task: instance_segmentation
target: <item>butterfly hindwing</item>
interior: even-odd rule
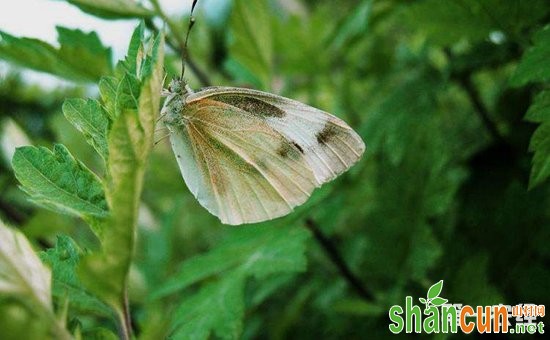
[[[171,141],[184,178],[190,190],[204,207],[226,224],[237,224],[259,222],[288,214],[296,206],[304,203],[318,184],[312,171],[300,149],[279,132],[268,124],[266,120],[244,109],[219,101],[206,98],[199,100],[189,100],[182,111],[187,123],[172,128]],[[252,99],[247,105],[258,105]]]

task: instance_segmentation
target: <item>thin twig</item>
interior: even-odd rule
[[[120,319],[119,324],[120,322],[120,338],[124,340],[130,340],[132,337],[132,327],[130,313],[128,298],[127,286],[124,291],[123,302],[123,308],[122,313],[119,317]]]
[[[337,249],[329,239],[323,233],[314,221],[308,218],[305,223],[307,228],[312,232],[315,239],[323,249],[328,257],[337,268],[341,275],[346,281],[356,292],[360,297],[366,301],[371,302],[375,300],[374,296],[351,270]]]
[[[451,74],[451,79],[455,80],[464,90],[472,104],[475,111],[484,126],[496,143],[508,144],[504,137],[500,133],[495,123],[491,120],[489,111],[484,104],[478,91],[473,83],[471,78],[476,69],[465,69],[457,72],[453,70]],[[449,60],[452,62],[453,56],[449,49],[444,49],[444,52]]]
[[[181,56],[183,56],[185,48],[185,44],[183,39],[178,35],[178,31],[176,26],[173,22],[164,12],[160,6],[157,0],[151,0],[151,3],[159,17],[164,21],[170,30],[172,34],[173,38],[167,36],[166,42],[171,48]],[[212,83],[206,73],[201,70],[198,66],[193,60],[189,52],[186,52],[186,62],[199,81],[201,82],[202,86],[211,86]],[[151,19],[147,19],[145,22],[146,26],[152,31],[158,34],[160,31]]]
[[[455,79],[458,83],[466,92],[475,110],[481,121],[494,140],[499,143],[504,144],[508,144],[502,135],[501,135],[496,126],[489,116],[488,110],[483,103],[480,95],[474,85],[471,79],[471,75],[467,74],[462,74],[455,77]]]

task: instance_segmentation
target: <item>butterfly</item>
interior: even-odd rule
[[[182,78],[173,79],[165,93],[166,99],[161,112],[161,118],[170,133],[170,141],[186,185],[202,206],[226,224],[235,225],[265,221],[289,214],[293,209],[306,201],[314,189],[331,180],[347,170],[359,160],[364,152],[365,145],[360,136],[342,120],[328,113],[294,100],[269,93],[250,89],[233,87],[206,87],[195,93]]]

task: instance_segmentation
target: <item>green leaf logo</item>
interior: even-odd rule
[[[443,298],[437,297],[431,301],[431,302],[433,306],[440,306],[446,303],[448,300]]]
[[[418,298],[420,302],[426,305],[426,309],[431,307],[432,306],[436,307],[444,304],[449,300],[439,297],[440,292],[441,293],[443,286],[443,280],[440,280],[440,281],[432,285],[429,289],[427,295],[427,299],[422,298]]]
[[[430,288],[427,295],[428,299],[433,299],[437,297],[441,293],[443,285],[443,280],[440,280],[440,281],[430,287]]]

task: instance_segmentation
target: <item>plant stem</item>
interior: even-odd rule
[[[480,95],[471,79],[472,75],[477,69],[466,69],[457,71],[453,70],[451,74],[451,79],[455,80],[464,90],[473,106],[474,110],[484,126],[496,143],[508,144],[504,137],[500,133],[497,128],[495,123],[490,119],[489,111],[483,103]],[[449,49],[444,49],[443,51],[451,63],[454,57]],[[485,66],[491,66],[490,64]]]
[[[312,232],[314,237],[332,262],[337,268],[341,275],[362,299],[368,302],[373,302],[375,298],[372,292],[369,291],[355,274],[350,269],[337,249],[327,236],[325,236],[313,219],[308,218],[305,223],[307,228]]]
[[[480,95],[476,89],[471,79],[471,74],[462,74],[455,77],[456,80],[465,91],[467,94],[474,108],[482,123],[485,127],[489,133],[496,142],[506,144],[505,140],[498,130],[496,126],[489,116],[488,110],[483,103]]]
[[[167,25],[172,34],[171,37],[167,37],[166,42],[169,46],[181,56],[183,57],[185,47],[182,37],[178,34],[178,30],[175,24],[165,13],[157,0],[149,0],[157,14]],[[185,61],[192,71],[196,76],[203,86],[211,86],[212,83],[209,78],[198,66],[192,59],[189,52],[187,52]],[[147,27],[154,32],[158,34],[159,30],[151,19],[145,21]]]
[[[121,313],[119,313],[120,334],[120,338],[124,340],[129,340],[131,339],[132,329],[129,309],[128,298],[127,290],[125,290],[124,293],[123,309]]]
[[[70,340],[74,339],[74,338],[64,325],[64,322],[60,322],[52,310],[46,306],[43,305],[41,301],[36,300],[36,306],[40,306],[39,310],[40,310],[42,315],[44,315],[48,318],[51,323],[52,327],[50,331],[53,333],[55,339],[64,340]]]

